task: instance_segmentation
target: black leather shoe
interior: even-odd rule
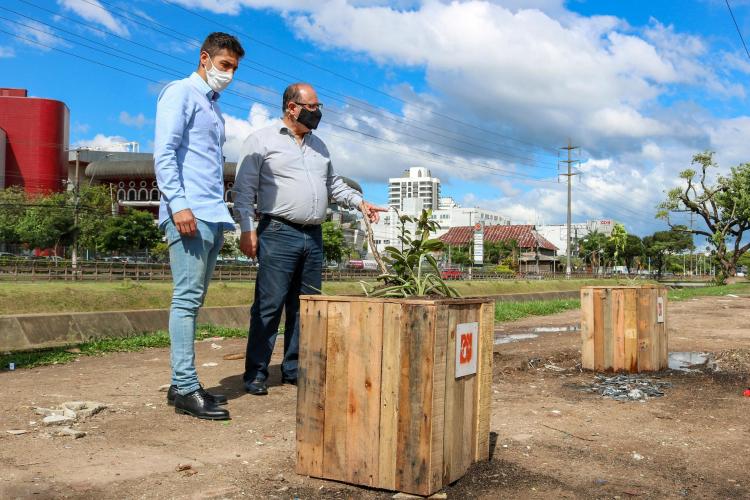
[[[296,386],[297,384],[297,379],[295,376],[294,378],[290,377],[282,377],[282,384],[287,384]]]
[[[175,399],[175,413],[185,414],[202,419],[215,420],[226,420],[230,418],[229,412],[226,409],[217,407],[205,397],[206,392],[201,388],[183,396],[178,394]]]
[[[251,382],[245,384],[245,388],[247,393],[258,396],[261,395],[268,395],[268,388],[265,380],[257,378]]]
[[[204,392],[204,396],[207,400],[212,401],[214,405],[223,405],[227,404],[227,397],[223,395],[219,394],[213,394],[206,391],[201,388]],[[167,404],[174,407],[176,395],[178,394],[176,385],[170,385],[167,395]]]

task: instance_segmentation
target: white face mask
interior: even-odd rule
[[[221,92],[231,83],[233,76],[233,72],[229,71],[221,71],[216,68],[211,59],[208,60],[211,62],[211,68],[209,69],[204,66],[207,78],[207,83],[212,90],[216,92]]]

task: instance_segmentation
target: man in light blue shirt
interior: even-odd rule
[[[200,418],[217,420],[229,418],[228,410],[218,407],[228,401],[225,396],[208,393],[200,385],[195,367],[194,345],[196,318],[204,300],[219,251],[223,244],[223,232],[235,228],[224,199],[223,165],[224,161],[222,147],[225,141],[224,120],[218,105],[219,94],[231,81],[244,51],[236,37],[223,33],[211,33],[201,47],[199,68],[187,78],[169,83],[162,91],[158,99],[156,116],[154,154],[156,176],[161,195],[159,222],[167,237],[174,286],[169,321],[171,352],[172,381],[167,397],[168,404],[174,405],[176,412]]]

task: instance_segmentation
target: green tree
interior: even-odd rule
[[[659,279],[666,268],[674,273],[676,264],[682,267],[673,257],[674,255],[693,248],[692,235],[688,232],[683,230],[683,226],[676,226],[675,229],[667,231],[657,231],[653,235],[644,237],[643,242],[645,250],[645,254],[651,258],[652,266],[656,269]]]
[[[153,246],[150,251],[150,254],[153,259],[158,262],[162,262],[166,261],[169,257],[169,244],[163,241],[160,241]]]
[[[19,225],[25,214],[27,201],[25,193],[22,188],[13,186],[0,191],[0,244],[18,244],[22,242],[18,229]]]
[[[750,227],[750,162],[731,168],[728,176],[719,175],[713,183],[709,178],[711,170],[717,168],[712,152],[707,151],[694,155],[691,166],[698,166],[699,172],[692,168],[682,171],[679,176],[684,181],[683,185],[667,192],[667,199],[658,206],[657,217],[663,219],[673,228],[681,227],[681,231],[694,235],[706,236],[707,240],[714,248],[719,270],[717,281],[725,283],[727,277],[735,275],[738,260],[750,249],[750,242],[743,244],[743,236]],[[671,224],[670,216],[677,213],[693,213],[698,215],[703,227],[688,228]]]
[[[636,235],[628,234],[621,256],[629,271],[636,270],[642,268],[643,258],[645,255],[645,248],[642,239]]]
[[[80,191],[80,197],[78,207],[78,233],[77,240],[79,247],[96,250],[102,234],[105,229],[107,222],[111,217],[112,203],[109,187],[104,185],[98,185],[89,187],[81,186]],[[72,207],[75,203],[75,195],[72,191],[68,193],[69,203]]]
[[[332,221],[327,221],[322,224],[322,234],[324,255],[326,262],[334,261],[336,262],[340,262],[343,256],[347,254],[347,248],[342,229],[341,229],[340,225]]]
[[[584,262],[589,262],[593,273],[597,273],[602,264],[603,257],[607,247],[608,239],[606,235],[595,230],[587,234],[580,242],[580,256]]]
[[[67,193],[54,193],[49,195],[36,197],[29,199],[23,217],[19,220],[17,229],[20,240],[33,248],[55,248],[61,245],[66,246],[71,244],[74,239],[76,229],[74,223],[73,212],[68,199]]]
[[[222,248],[220,250],[220,255],[224,258],[231,258],[236,257],[240,254],[239,247],[239,242],[238,238],[232,235],[225,235],[225,236]]]
[[[624,251],[627,241],[628,234],[624,226],[620,223],[616,223],[613,227],[610,235],[607,240],[607,246],[606,248],[608,257],[610,258],[613,266],[619,265],[619,258]]]
[[[101,248],[107,251],[122,253],[131,253],[139,250],[150,249],[162,240],[161,233],[154,222],[153,217],[149,212],[138,210],[127,210],[123,215],[109,218],[101,235],[100,244]]]

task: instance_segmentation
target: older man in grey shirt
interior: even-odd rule
[[[282,382],[296,384],[299,341],[299,295],[320,293],[323,257],[322,235],[320,225],[325,219],[329,198],[347,208],[359,208],[371,221],[377,221],[382,208],[371,205],[334,173],[327,146],[311,131],[317,127],[322,115],[316,92],[309,84],[298,83],[288,86],[282,100],[283,118],[251,134],[242,146],[234,187],[234,211],[241,228],[240,250],[250,258],[257,256],[259,263],[254,302],[252,306],[245,365],[244,382],[247,392],[256,395],[267,394],[268,367],[273,349],[282,311],[286,310],[284,342],[284,357],[281,368]],[[255,214],[259,215],[259,224],[255,224]]]

